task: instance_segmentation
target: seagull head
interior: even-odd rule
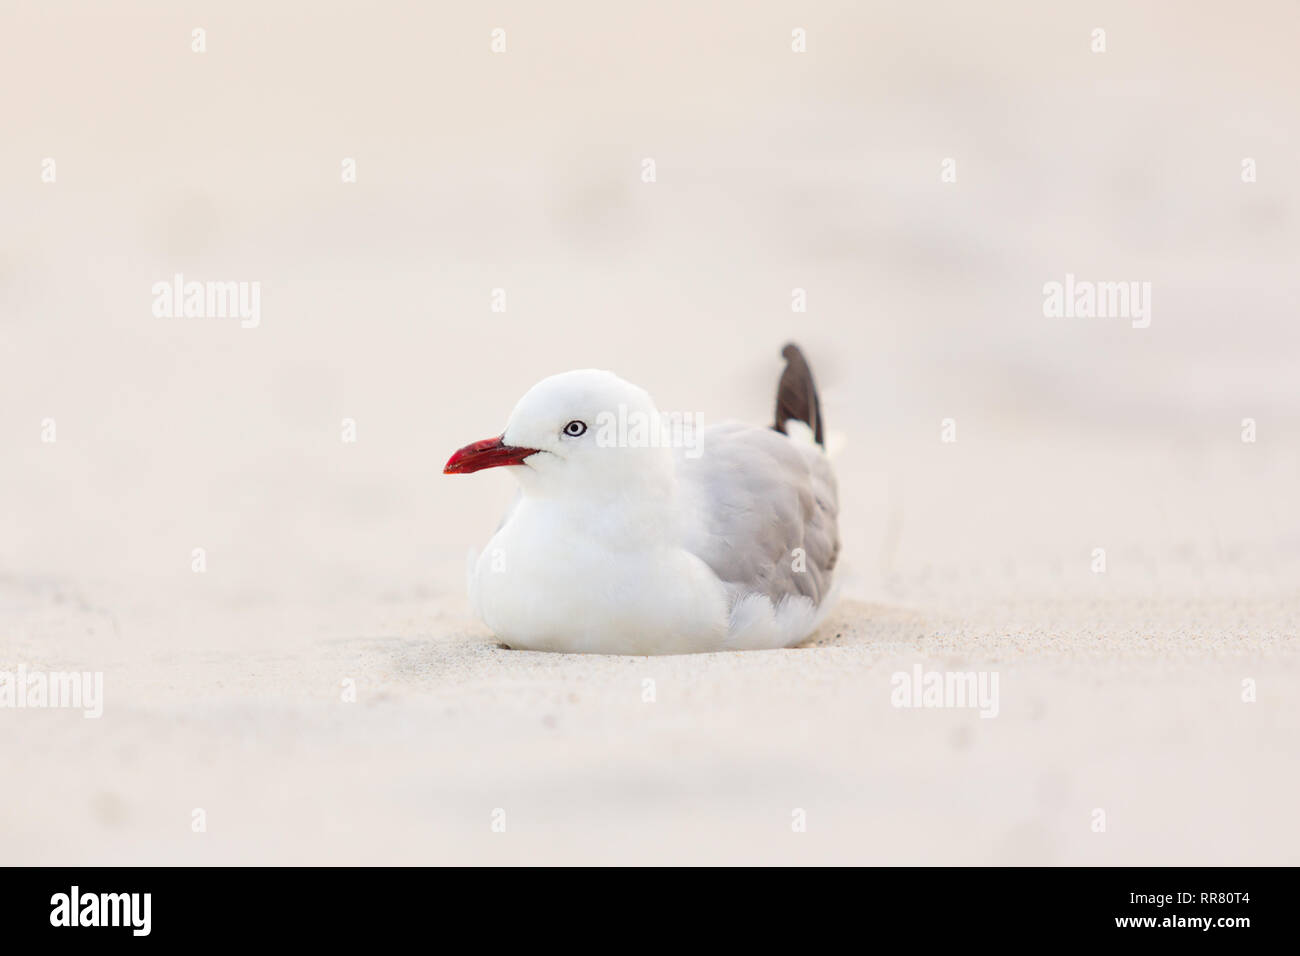
[[[501,436],[471,443],[456,451],[446,463],[443,474],[467,474],[494,467],[509,467],[526,491],[544,494],[626,491],[631,486],[658,481],[672,474],[672,456],[664,447],[652,447],[636,439],[636,431],[627,424],[657,419],[659,412],[647,392],[607,371],[588,369],[557,374],[538,382],[518,401]]]

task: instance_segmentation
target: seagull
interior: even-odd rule
[[[797,345],[787,344],[771,427],[728,422],[697,429],[695,415],[662,416],[648,392],[605,370],[574,370],[543,379],[519,399],[501,435],[466,445],[448,459],[443,474],[459,475],[502,466],[518,480],[519,492],[482,554],[470,556],[469,597],[477,616],[508,648],[555,652],[648,655],[782,648],[798,644],[814,633],[834,603],[833,577],[840,547],[836,480],[826,453],[820,403],[808,363]]]

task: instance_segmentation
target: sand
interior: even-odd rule
[[[102,672],[103,717],[56,709],[0,709],[0,864],[472,863],[1297,864],[1300,860],[1300,394],[1295,6],[1280,2],[1226,21],[1216,5],[924,4],[907,12],[786,5],[669,6],[619,14],[600,4],[505,5],[490,22],[471,10],[224,7],[207,15],[208,53],[189,52],[192,12],[139,2],[130,16],[30,5],[5,12],[0,68],[6,145],[0,168],[0,667]],[[843,602],[809,645],[789,650],[658,658],[551,655],[506,651],[469,615],[463,557],[489,537],[513,489],[505,474],[443,478],[440,465],[457,446],[497,433],[517,396],[543,374],[605,366],[649,389],[665,410],[765,421],[787,338],[808,352],[841,450]],[[153,316],[150,289],[175,275],[263,283],[261,324]],[[1042,287],[1067,276],[1152,283],[1152,321],[1044,317]],[[927,672],[997,675],[997,709],[895,707],[896,677]],[[497,17],[509,28],[509,53],[486,50]],[[809,30],[809,53],[789,53],[791,27]],[[1100,22],[1111,48],[1092,55],[1087,36]],[[43,157],[57,158],[57,183],[39,181]],[[1240,181],[1242,157],[1258,160],[1259,181]],[[957,158],[957,183],[940,182],[942,158]],[[357,158],[358,182],[339,181],[343,158]],[[807,289],[808,312],[791,312],[793,288]],[[658,182],[640,181],[643,158],[656,159]]]

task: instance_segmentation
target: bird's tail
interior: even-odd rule
[[[781,352],[787,363],[779,381],[776,402],[774,430],[788,435],[787,423],[791,421],[802,423],[810,430],[814,441],[824,448],[825,444],[823,423],[820,402],[809,365],[799,347],[793,343],[788,343]]]

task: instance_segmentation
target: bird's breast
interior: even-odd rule
[[[670,653],[709,649],[722,644],[727,630],[727,599],[721,583],[700,560],[672,542],[609,540],[599,532],[602,526],[561,521],[561,514],[522,504],[481,553],[471,581],[471,596],[484,623],[510,646],[528,649],[604,653]]]

